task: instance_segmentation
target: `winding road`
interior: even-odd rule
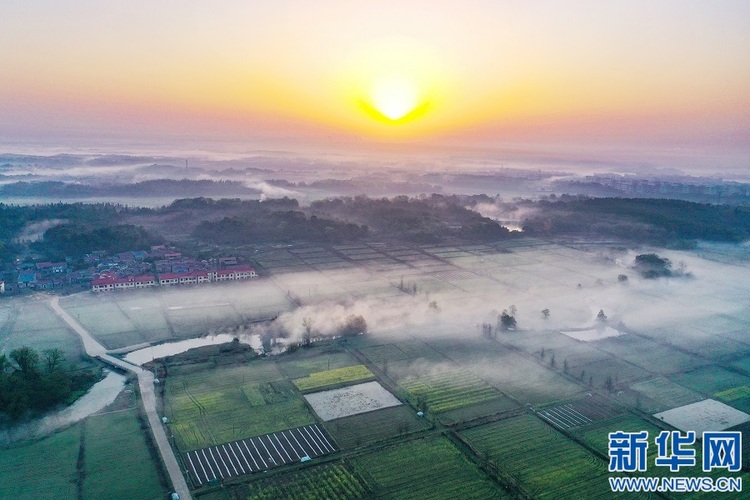
[[[55,313],[62,319],[80,336],[87,354],[100,359],[108,364],[133,373],[137,375],[141,397],[154,438],[172,483],[174,490],[182,500],[192,499],[187,483],[168,440],[166,433],[157,413],[154,386],[154,376],[152,372],[130,364],[108,354],[106,349],[94,339],[89,332],[59,305],[59,297],[53,297],[50,304]]]

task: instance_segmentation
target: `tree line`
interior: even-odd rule
[[[69,403],[88,389],[98,378],[98,374],[92,371],[76,372],[71,370],[65,360],[65,353],[59,349],[49,349],[39,352],[29,347],[21,347],[11,351],[8,355],[0,353],[0,420],[12,423],[27,417],[34,416],[51,409],[60,404]]]

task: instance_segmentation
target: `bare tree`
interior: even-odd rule
[[[546,308],[541,311],[542,318],[546,320],[549,318],[550,314],[550,310],[547,308]]]
[[[51,373],[60,368],[64,359],[64,354],[62,350],[55,348],[53,349],[47,349],[43,351],[44,355],[44,361],[47,372]]]
[[[307,347],[311,344],[311,338],[312,326],[313,322],[311,317],[304,317],[303,320],[303,326],[305,330],[303,338],[303,345]]]

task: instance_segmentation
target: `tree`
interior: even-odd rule
[[[624,283],[628,281],[628,276],[624,274],[619,274],[617,278],[619,283]]]
[[[517,324],[516,319],[506,311],[504,310],[499,317],[500,329],[505,331],[510,330],[514,330]]]
[[[605,388],[609,391],[607,392],[612,392],[612,391],[614,387],[614,383],[612,378],[611,375],[608,375],[605,381]]]
[[[635,257],[634,268],[639,271],[644,278],[649,279],[655,279],[661,277],[667,277],[672,275],[671,269],[672,265],[669,259],[660,257],[656,254],[650,253],[652,254],[641,254]]]
[[[28,347],[21,347],[10,352],[10,357],[17,365],[22,375],[27,376],[37,372],[39,357],[36,351]]]
[[[52,349],[48,349],[44,351],[44,360],[45,366],[47,373],[52,373],[62,366],[62,363],[64,359],[64,354],[62,350],[56,348]]]
[[[351,314],[346,319],[339,331],[340,334],[344,336],[356,336],[367,332],[368,328],[365,318],[363,316]]]
[[[306,347],[310,346],[311,342],[312,323],[312,318],[306,316],[303,320],[304,333],[303,338],[303,345]]]
[[[549,318],[550,314],[550,310],[547,308],[546,308],[541,311],[542,318],[546,320]]]
[[[604,312],[604,311],[600,309],[599,313],[598,313],[596,318],[598,322],[603,323],[607,321],[607,317]]]

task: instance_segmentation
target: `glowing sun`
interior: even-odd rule
[[[392,121],[397,121],[405,117],[417,109],[420,104],[420,94],[419,89],[415,83],[405,78],[393,76],[379,78],[373,82],[370,88],[369,97],[373,107],[382,115]]]

